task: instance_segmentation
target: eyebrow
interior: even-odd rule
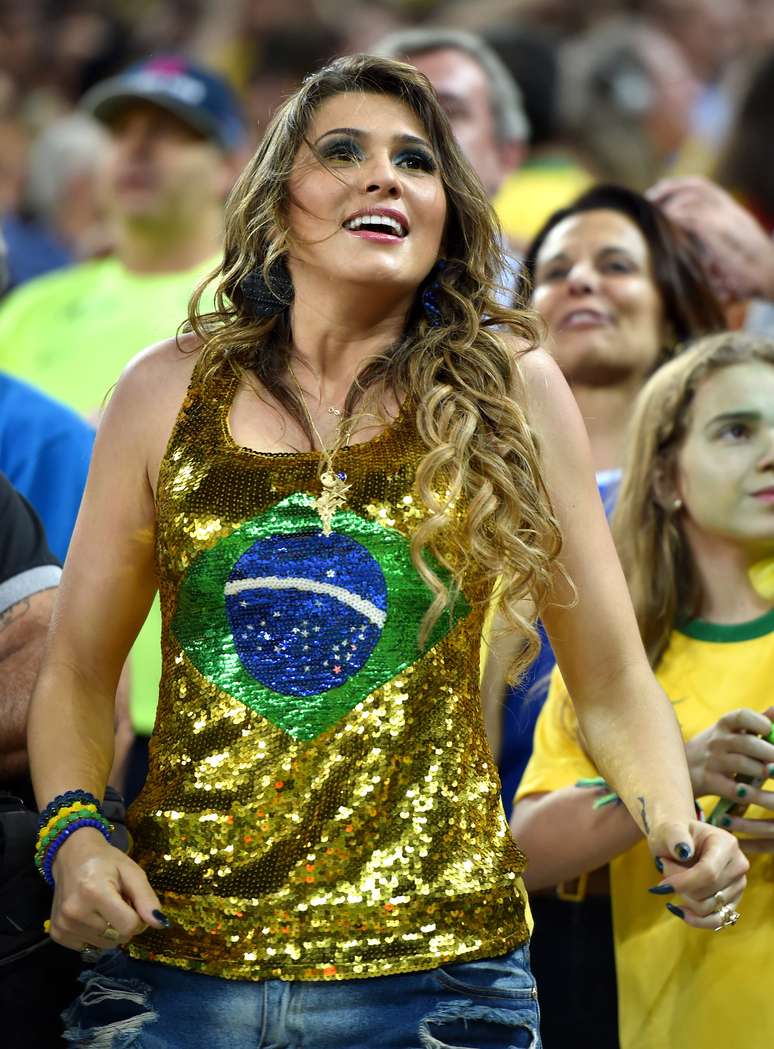
[[[706,429],[721,423],[732,421],[746,421],[755,422],[760,420],[762,416],[760,412],[755,410],[745,410],[741,409],[722,413],[713,417],[706,425]]]
[[[634,262],[638,262],[635,256],[625,246],[611,245],[607,245],[594,254],[595,256],[603,258],[610,255],[622,254]],[[536,266],[542,266],[557,261],[570,260],[570,255],[564,251],[560,251],[554,255],[539,261]]]
[[[346,134],[354,137],[361,138],[368,137],[368,132],[362,129],[347,127],[340,127],[331,129],[323,133],[315,140],[314,145],[316,145],[325,137],[336,134]],[[431,150],[429,142],[422,138],[409,133],[402,133],[393,137],[402,142],[408,142],[414,144],[420,144]]]

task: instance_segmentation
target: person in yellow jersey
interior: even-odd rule
[[[748,864],[732,834],[696,820],[683,747],[674,716],[647,663],[599,501],[580,414],[557,366],[538,347],[533,316],[497,303],[502,251],[493,212],[424,76],[407,64],[360,54],[338,60],[309,77],[278,111],[230,197],[213,310],[200,293],[191,301],[190,331],[147,348],[124,373],[101,421],[84,503],[63,575],[54,631],[31,705],[29,744],[35,791],[43,812],[35,861],[54,893],[50,935],[70,949],[106,948],[65,1018],[70,1044],[124,1040],[182,1049],[246,1049],[261,1044],[312,1049],[465,1045],[539,1047],[537,994],[528,961],[529,917],[521,876],[525,859],[509,832],[481,712],[478,663],[483,621],[496,583],[501,611],[526,642],[518,656],[526,664],[538,643],[521,601],[531,595],[570,680],[593,752],[664,862],[694,924],[710,930],[719,921],[716,893],[740,908]],[[148,779],[128,814],[132,855],[113,849],[99,800],[110,763],[115,679],[157,587],[161,591],[163,667]]]
[[[97,85],[82,99],[82,106],[105,124],[111,139],[102,180],[113,225],[116,252],[108,257],[91,260],[27,283],[0,304],[0,368],[31,383],[96,422],[105,398],[128,361],[144,346],[173,332],[186,317],[187,303],[195,287],[217,264],[221,253],[224,200],[244,160],[247,134],[240,104],[228,84],[212,72],[185,59],[171,56],[148,59]],[[152,729],[160,670],[158,605],[153,608],[147,629],[141,633],[132,656],[132,717],[137,734],[147,737]],[[131,779],[141,781],[143,761],[141,744]],[[128,789],[132,795],[140,783],[129,782]]]
[[[700,1049],[762,1049],[772,1043],[774,1024],[768,1013],[771,889],[774,872],[774,788],[774,744],[768,740],[774,718],[774,593],[767,591],[761,576],[774,555],[774,341],[735,332],[705,337],[656,372],[640,394],[632,421],[629,447],[613,528],[646,650],[678,719],[684,737],[693,790],[708,816],[722,798],[727,800],[714,819],[739,837],[752,860],[743,921],[732,928],[724,894],[719,895],[718,937],[697,938],[676,885],[671,892],[673,864],[666,859],[660,881],[639,827],[607,788],[593,789],[597,772],[561,676],[557,671],[536,729],[534,752],[517,794],[512,827],[531,859],[526,878],[530,890],[574,881],[602,883],[598,869],[609,863],[617,968],[621,1049],[660,1049],[668,1045]]]

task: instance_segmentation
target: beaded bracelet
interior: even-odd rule
[[[81,802],[76,802],[71,805],[65,806],[56,811],[47,823],[38,829],[38,844],[64,819],[76,813],[83,813],[87,812],[97,816],[100,812],[99,807],[93,803],[89,804],[85,804]]]
[[[110,843],[110,831],[103,820],[83,818],[75,821],[59,833],[47,850],[40,871],[47,884],[53,889],[56,885],[52,873],[52,866],[59,849],[71,834],[84,827],[93,827],[101,832]]]
[[[41,829],[46,823],[50,821],[51,817],[61,809],[75,802],[81,802],[86,805],[91,804],[95,805],[97,810],[101,811],[101,804],[98,798],[86,791],[80,790],[73,790],[57,796],[52,800],[40,814],[38,824]]]
[[[41,813],[38,821],[39,831],[36,844],[34,861],[37,868],[48,885],[53,889],[54,883],[52,872],[53,862],[60,847],[74,831],[86,827],[93,827],[101,832],[109,843],[113,827],[103,814],[99,800],[87,791],[76,790],[67,792],[54,798]]]
[[[36,845],[35,858],[36,865],[40,870],[47,850],[62,831],[79,820],[87,819],[96,821],[110,832],[111,826],[108,820],[92,806],[76,806],[60,810],[61,814],[54,817],[46,827],[39,833]]]

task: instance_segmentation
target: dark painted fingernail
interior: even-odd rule
[[[660,858],[656,857],[654,863],[657,869],[660,873],[664,873],[664,867],[663,863]]]
[[[680,860],[684,861],[690,858],[693,850],[689,844],[682,842],[677,844],[675,851],[676,855]]]
[[[774,764],[770,764],[768,767],[768,771],[770,776],[774,776]]]
[[[726,828],[730,827],[732,823],[732,819],[727,816],[723,816],[720,822],[722,826]]]
[[[653,886],[648,889],[649,892],[656,895],[666,895],[675,892],[672,886],[668,884],[663,884],[661,885]]]
[[[736,793],[739,798],[745,798],[748,792],[747,788],[743,785],[739,785],[737,788]]]
[[[161,910],[157,909],[152,911],[152,916],[165,928],[169,928],[171,924],[170,920],[165,916]]]
[[[673,914],[677,917],[684,920],[685,917],[684,912],[681,908],[675,905],[671,903],[666,903],[666,908]]]

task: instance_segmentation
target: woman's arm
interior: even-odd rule
[[[599,775],[581,744],[575,712],[561,675],[555,667],[551,677],[547,697],[536,722],[531,756],[521,781],[511,819],[511,829],[529,860],[525,875],[527,887],[534,890],[558,884],[600,867],[642,839],[642,833],[623,805],[609,803],[595,809],[594,805],[609,790],[575,786],[582,781],[593,782]]]
[[[527,888],[532,891],[556,885],[605,865],[642,839],[642,832],[623,805],[611,805],[595,810],[593,806],[593,797],[588,789],[571,786],[547,793],[525,797],[517,802],[511,818],[511,829],[530,861],[524,875]]]
[[[555,363],[540,350],[522,356],[520,364],[527,390],[529,415],[541,442],[543,475],[565,540],[555,574],[555,600],[543,612],[543,620],[576,710],[580,728],[596,767],[615,788],[637,824],[647,836],[653,854],[685,861],[695,856],[698,862],[670,879],[695,914],[705,915],[716,909],[709,897],[720,888],[739,885],[747,865],[733,839],[695,821],[693,798],[683,744],[674,714],[647,662],[624,579],[596,489],[586,433],[576,403]],[[576,589],[575,599],[560,570],[565,569]]]
[[[100,424],[87,486],[59,589],[46,655],[30,708],[28,744],[35,793],[41,807],[63,791],[82,789],[102,798],[113,760],[116,691],[123,663],[149,609],[156,589],[154,562],[155,515],[152,471],[156,468],[185,389],[184,375],[192,364],[167,342],[139,357],[121,378]],[[53,870],[56,885],[51,935],[69,947],[98,942],[108,920],[127,940],[145,924],[158,924],[151,914],[159,903],[139,868],[90,828],[83,828],[69,838],[58,851]]]

